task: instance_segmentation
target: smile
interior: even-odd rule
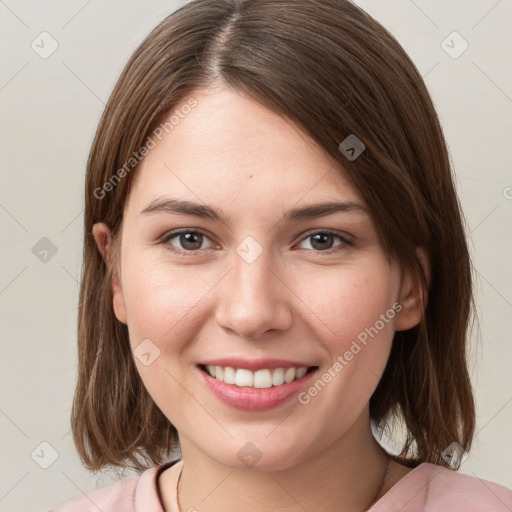
[[[219,366],[207,365],[202,367],[209,375],[219,381],[240,387],[248,387],[261,389],[274,387],[289,383],[301,378],[310,370],[315,367],[292,367],[286,368],[264,369],[253,371],[247,369]]]
[[[263,411],[275,408],[288,402],[298,393],[309,386],[317,372],[318,366],[305,367],[305,366],[266,368],[262,365],[258,364],[254,371],[244,368],[237,368],[230,366],[200,364],[196,367],[204,384],[209,391],[227,406],[247,411]]]

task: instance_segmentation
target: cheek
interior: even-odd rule
[[[302,298],[308,309],[314,313],[317,334],[329,347],[331,352],[341,354],[350,349],[352,342],[357,340],[362,347],[372,339],[389,340],[394,332],[394,318],[397,312],[393,309],[394,285],[388,270],[379,260],[370,264],[344,268],[334,275],[333,271],[322,273],[309,279],[301,284],[297,280],[297,286],[301,286],[298,295]]]
[[[201,300],[212,286],[213,279],[191,266],[186,269],[171,269],[169,264],[158,259],[135,254],[126,259],[123,271],[123,290],[126,307],[130,344],[134,352],[134,360],[143,383],[153,400],[174,425],[180,425],[181,416],[176,412],[190,409],[188,394],[183,392],[182,368],[180,366],[180,356],[199,332],[203,323],[194,321],[194,316],[201,308]]]
[[[201,301],[213,287],[218,278],[193,266],[178,268],[173,268],[162,258],[146,258],[134,254],[126,263],[123,274],[123,292],[125,299],[128,326],[130,331],[130,341],[133,348],[144,339],[150,338],[161,348],[176,350],[194,336],[194,332],[200,328],[200,324],[194,321],[194,313],[201,309]]]
[[[304,416],[328,419],[326,424],[319,421],[323,432],[317,438],[315,449],[337,439],[353,425],[366,406],[379,381],[387,361],[393,335],[395,311],[392,307],[397,283],[395,277],[380,257],[368,257],[363,261],[337,268],[318,268],[308,274],[308,280],[298,275],[292,284],[294,292],[301,300],[296,303],[301,305],[297,329],[304,327],[311,336],[311,343],[319,354],[324,354],[322,366],[315,381],[297,397]],[[387,313],[387,322],[380,319]]]
[[[315,315],[311,316],[317,338],[327,351],[330,359],[319,374],[318,379],[300,398],[302,404],[312,403],[319,417],[333,417],[331,435],[336,436],[356,419],[374,391],[384,370],[391,348],[397,311],[395,299],[397,281],[386,265],[378,258],[364,265],[342,268],[338,278],[333,278],[333,273],[314,276],[300,289],[301,297]]]

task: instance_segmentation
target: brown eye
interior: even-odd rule
[[[203,232],[188,230],[188,231],[173,232],[166,235],[162,238],[161,242],[170,246],[171,250],[178,252],[195,252],[206,247],[202,247],[204,241],[209,240]],[[171,240],[177,240],[174,242]]]
[[[304,238],[304,241],[310,240],[310,247],[302,247],[308,250],[312,250],[318,252],[334,252],[339,246],[340,250],[341,250],[353,244],[340,235],[332,232],[326,231],[319,232],[313,233]],[[341,243],[333,246],[335,239],[341,240]]]

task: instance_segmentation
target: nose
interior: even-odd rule
[[[258,339],[268,331],[288,330],[292,321],[292,306],[290,302],[293,295],[271,264],[264,251],[254,262],[248,263],[235,254],[233,267],[221,284],[219,291],[220,295],[219,304],[216,310],[216,319],[219,326],[234,332],[241,337],[248,339]]]

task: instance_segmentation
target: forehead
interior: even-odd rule
[[[220,205],[224,211],[234,208],[255,213],[286,208],[300,201],[315,202],[332,199],[350,200],[364,203],[358,192],[349,181],[341,165],[296,125],[267,108],[249,96],[229,89],[198,90],[190,95],[195,101],[194,108],[185,108],[178,104],[165,119],[173,118],[172,128],[160,135],[161,140],[153,136],[156,144],[145,157],[136,172],[129,203],[138,208],[164,195]]]

